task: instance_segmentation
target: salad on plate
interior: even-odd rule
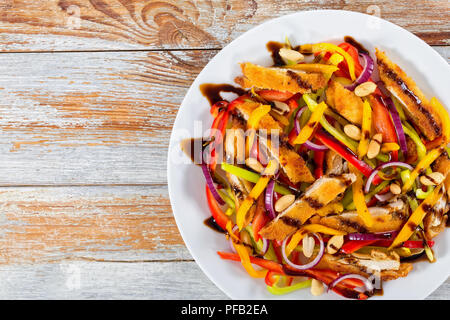
[[[270,42],[266,45],[273,57],[273,66],[263,66],[248,62],[241,62],[242,74],[235,79],[238,87],[227,84],[203,84],[199,88],[211,104],[210,112],[213,120],[209,136],[183,141],[182,147],[201,168],[206,180],[205,193],[211,216],[206,222],[224,235],[224,240],[229,242],[230,250],[217,252],[220,258],[241,264],[248,274],[265,282],[268,291],[276,295],[285,294],[308,287],[313,295],[319,295],[327,290],[348,298],[365,299],[382,292],[382,282],[408,276],[417,260],[435,261],[434,240],[447,226],[450,192],[450,161],[448,144],[450,140],[450,118],[444,106],[434,97],[428,99],[412,79],[382,50],[369,51],[351,37],[345,37],[342,43],[318,43],[293,46],[287,38],[284,43]],[[221,96],[225,92],[233,92],[237,97],[228,101]]]

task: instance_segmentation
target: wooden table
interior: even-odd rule
[[[0,202],[2,211],[0,221],[0,298],[107,298],[222,299],[226,296],[206,278],[192,259],[179,234],[171,212],[166,183],[166,156],[171,128],[180,104],[190,84],[208,61],[224,46],[239,35],[266,20],[300,10],[309,10],[318,8],[351,10],[376,14],[413,32],[431,45],[446,59],[450,59],[450,7],[448,1],[282,1],[255,0],[249,1],[127,0],[0,0],[0,145],[2,157],[0,163]],[[446,281],[430,298],[435,299],[450,299],[450,281]]]

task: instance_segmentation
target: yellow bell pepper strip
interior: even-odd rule
[[[221,164],[221,168],[225,171],[230,173],[238,177],[246,180],[253,183],[257,183],[261,176],[258,174],[248,170],[232,165],[231,165],[224,162]],[[278,193],[285,195],[292,194],[288,189],[276,183],[275,185],[275,189],[274,190]]]
[[[301,130],[297,137],[294,141],[294,144],[304,144],[311,136],[318,124],[328,106],[323,102],[322,102],[316,106],[315,107],[313,112],[312,113],[310,118],[307,123]]]
[[[444,107],[439,101],[437,98],[433,97],[432,99],[431,97],[430,103],[431,105],[438,114],[440,119],[442,123],[442,133],[444,137],[444,139],[443,144],[447,144],[450,140],[450,120],[449,115],[445,108]]]
[[[416,228],[422,221],[426,215],[430,210],[442,196],[443,193],[442,184],[437,186],[431,195],[421,203],[417,209],[413,212],[389,248],[390,250],[404,242],[407,241],[414,232]]]
[[[259,122],[263,116],[270,112],[271,108],[271,106],[269,105],[261,105],[252,111],[248,120],[247,124],[249,128],[257,129]]]
[[[426,146],[425,146],[417,133],[414,129],[409,123],[406,122],[402,124],[405,134],[409,136],[412,139],[416,146],[417,155],[419,160],[420,160],[425,157],[425,156],[427,152]]]
[[[318,224],[309,224],[302,227],[302,230],[305,230],[310,232],[321,233],[329,235],[346,235],[347,233],[343,231],[338,230],[328,227]]]
[[[261,176],[248,195],[242,203],[237,212],[236,217],[236,222],[238,227],[241,231],[244,226],[245,221],[245,217],[248,211],[254,203],[255,199],[257,199],[264,190],[270,180],[270,176],[275,174],[278,167],[276,160],[270,160],[265,170],[265,172],[269,171],[269,175],[265,176]]]
[[[247,250],[245,246],[240,244],[237,244],[233,242],[233,245],[240,258],[242,265],[249,275],[255,278],[264,278],[266,275],[268,271],[264,269],[265,270],[255,270],[252,265],[250,259],[250,257]]]
[[[347,137],[346,135],[335,128],[322,116],[320,120],[320,123],[324,129],[328,132],[334,137],[345,145],[351,150],[356,153],[357,146],[357,142]],[[313,112],[318,105],[318,104],[309,94],[305,94],[304,93],[303,98],[307,105],[310,111]]]
[[[246,142],[246,154],[248,155],[250,152],[250,150],[254,143],[256,137],[256,133],[255,131],[258,127],[258,125],[262,117],[269,113],[271,110],[271,106],[269,105],[261,105],[252,111],[248,120],[247,125],[248,129],[253,129],[247,137]]]
[[[338,67],[337,67],[333,65],[327,65],[318,63],[314,63],[308,64],[305,63],[301,64],[297,64],[289,66],[288,68],[291,69],[299,70],[307,72],[315,72],[328,73],[332,73],[338,70]]]
[[[366,226],[369,227],[373,226],[374,221],[367,207],[365,200],[363,189],[363,182],[362,175],[353,165],[349,164],[349,168],[352,173],[356,175],[356,181],[352,184],[353,195],[353,199],[358,215],[363,221]]]
[[[280,276],[276,276],[274,277],[278,277],[275,283],[271,286],[267,286],[267,289],[271,294],[276,295],[282,295],[290,293],[300,289],[306,288],[311,286],[312,281],[311,279],[300,282],[290,286],[282,287],[277,286],[278,281],[279,283]]]
[[[365,202],[368,203],[372,198],[376,194],[377,194],[387,187],[390,182],[391,181],[383,181],[378,185],[371,191],[365,195]],[[356,208],[355,203],[350,201],[354,200],[353,199],[353,193],[352,191],[348,193],[350,194],[347,199],[344,199],[343,200],[345,204],[344,206],[346,210],[355,210]],[[351,194],[351,199],[350,197]]]
[[[381,147],[381,152],[386,153],[388,153],[392,151],[396,151],[400,149],[400,147],[397,143],[391,142],[386,142],[388,143],[383,143]]]
[[[421,159],[415,168],[411,173],[409,178],[404,184],[402,188],[402,192],[405,193],[412,187],[415,180],[419,175],[421,172],[425,170],[445,151],[445,147],[440,147],[432,150],[423,158]]]
[[[286,248],[286,256],[289,256],[292,252],[298,245],[303,238],[307,235],[308,231],[304,230],[298,230],[291,238],[291,239],[287,245]]]
[[[350,76],[353,82],[356,78],[355,73],[355,66],[353,58],[344,50],[338,46],[333,44],[327,43],[316,43],[318,44],[313,44],[301,45],[299,51],[302,52],[307,52],[318,53],[324,51],[328,51],[332,53],[338,53],[343,56],[347,63],[349,71]]]
[[[343,56],[339,54],[335,53],[333,54],[332,54],[328,61],[333,65],[336,66],[344,60]]]
[[[361,138],[358,147],[358,154],[360,159],[362,159],[367,153],[369,144],[369,140],[371,136],[372,118],[372,110],[370,105],[368,101],[364,99],[363,108],[363,116],[362,123]]]

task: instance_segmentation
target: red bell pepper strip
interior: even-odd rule
[[[388,110],[380,100],[379,102],[379,98],[372,95],[369,96],[369,101],[372,107],[373,113],[372,111],[373,121],[376,132],[381,133],[383,139],[383,143],[392,142],[399,143],[398,140],[396,130]],[[398,160],[398,150],[392,152],[392,158],[394,162]]]
[[[274,90],[262,89],[264,90],[260,90],[256,93],[265,100],[272,101],[285,101],[291,98],[294,94],[295,93]]]
[[[295,269],[287,265],[283,265],[283,269],[286,274],[294,276],[304,276],[313,278],[322,282],[329,286],[333,281],[333,280],[340,276],[340,274],[329,270],[312,269],[302,270]],[[361,292],[354,290],[355,279],[346,279],[349,280],[353,280],[350,282],[345,280],[337,284],[332,290],[342,296],[353,299],[364,300],[369,297],[370,293],[366,292]],[[360,286],[363,282],[358,281]]]
[[[262,194],[258,199],[258,203],[252,223],[252,227],[254,236],[254,239],[257,243],[261,237],[259,234],[259,232],[270,220],[265,211],[264,204],[264,197]],[[262,202],[262,204],[259,203]]]
[[[208,205],[212,215],[216,223],[217,223],[225,232],[227,223],[229,220],[228,216],[225,215],[222,211],[217,202],[214,198],[208,186],[206,186],[206,196]]]
[[[335,279],[340,276],[340,274],[331,270],[321,269],[298,270],[269,260],[250,256],[250,262],[263,268],[269,270],[270,275],[266,275],[266,280],[271,284],[275,275],[281,275],[304,276],[313,278],[323,282],[328,285]],[[363,293],[359,295],[361,293],[350,289],[362,286],[363,284],[360,280],[354,279],[346,279],[339,283],[333,290],[338,293],[344,296],[353,298],[366,299],[367,295]],[[238,254],[218,251],[217,253],[222,259],[240,262],[240,258]]]
[[[352,45],[346,42],[345,42],[338,45],[340,47],[345,51],[353,58],[355,67],[355,74],[357,77],[360,75],[364,68],[360,63],[359,60],[359,52],[357,48],[356,48]],[[335,72],[336,76],[339,76],[344,77],[350,79],[350,76],[348,72],[348,68],[347,63],[344,58],[344,60],[339,64],[339,70]],[[374,93],[374,94],[379,95],[384,97],[384,95],[381,90],[377,87]],[[371,77],[370,77],[368,81],[373,82],[374,82]]]
[[[261,258],[250,256],[250,262],[263,268],[278,274],[285,275],[285,274],[282,267],[279,263]],[[236,261],[240,262],[241,260],[238,254],[217,251],[218,254],[222,259]]]
[[[422,240],[407,240],[400,246],[403,247],[411,249],[417,249],[424,248],[424,244]],[[379,240],[373,245],[383,247],[390,247],[394,241],[390,240]],[[427,241],[427,244],[430,248],[434,246],[435,241]]]
[[[265,278],[265,282],[267,285],[272,287],[278,280],[278,276],[280,276],[281,275],[273,271],[268,271]]]
[[[315,178],[318,179],[322,177],[324,173],[323,170],[323,168],[325,153],[324,151],[314,151],[314,162],[316,166],[314,172]]]
[[[345,243],[341,248],[341,252],[348,254],[352,253],[356,251],[377,241],[378,240],[365,240],[359,241],[353,240]]]
[[[368,164],[361,160],[352,152],[345,147],[336,140],[334,138],[330,137],[321,131],[317,131],[315,135],[316,139],[317,139],[322,143],[339,154],[342,157],[350,163],[364,175],[364,176],[369,177],[373,170]],[[374,178],[373,184],[378,185],[382,180],[377,174]]]

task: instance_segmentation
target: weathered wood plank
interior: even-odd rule
[[[130,261],[172,260],[191,259],[180,236],[172,214],[166,187],[42,187],[0,188],[1,217],[0,222],[0,265],[13,264],[55,262],[71,259]]]
[[[166,184],[166,156],[171,128],[180,104],[190,84],[203,67],[218,51],[212,50],[191,51],[64,53],[0,54],[0,153],[0,185],[56,185],[103,184]],[[435,47],[446,59],[450,59],[450,47]]]
[[[131,49],[220,48],[247,30],[269,19],[302,10],[329,9],[343,9],[378,15],[409,30],[431,44],[438,45],[449,45],[450,25],[450,8],[447,0],[434,1],[406,0],[396,1],[380,0],[342,1],[338,0],[324,1],[303,1],[287,0],[281,4],[268,0],[241,1],[237,0],[187,1],[166,0],[162,1],[138,0],[119,1],[113,0],[54,0],[40,1],[18,0],[1,0],[0,5],[0,51],[19,51],[104,50]]]
[[[187,261],[177,262],[125,263],[74,261],[61,262],[63,263],[27,265],[0,265],[0,299],[194,299],[227,299],[227,296],[223,293],[208,279],[194,262]],[[448,300],[450,296],[450,278],[428,298],[431,299]]]
[[[135,184],[166,183],[166,155],[171,128],[180,104],[187,89],[195,77],[217,51],[133,52],[33,54],[0,54],[0,150],[2,154],[0,161],[0,185],[97,184]]]

